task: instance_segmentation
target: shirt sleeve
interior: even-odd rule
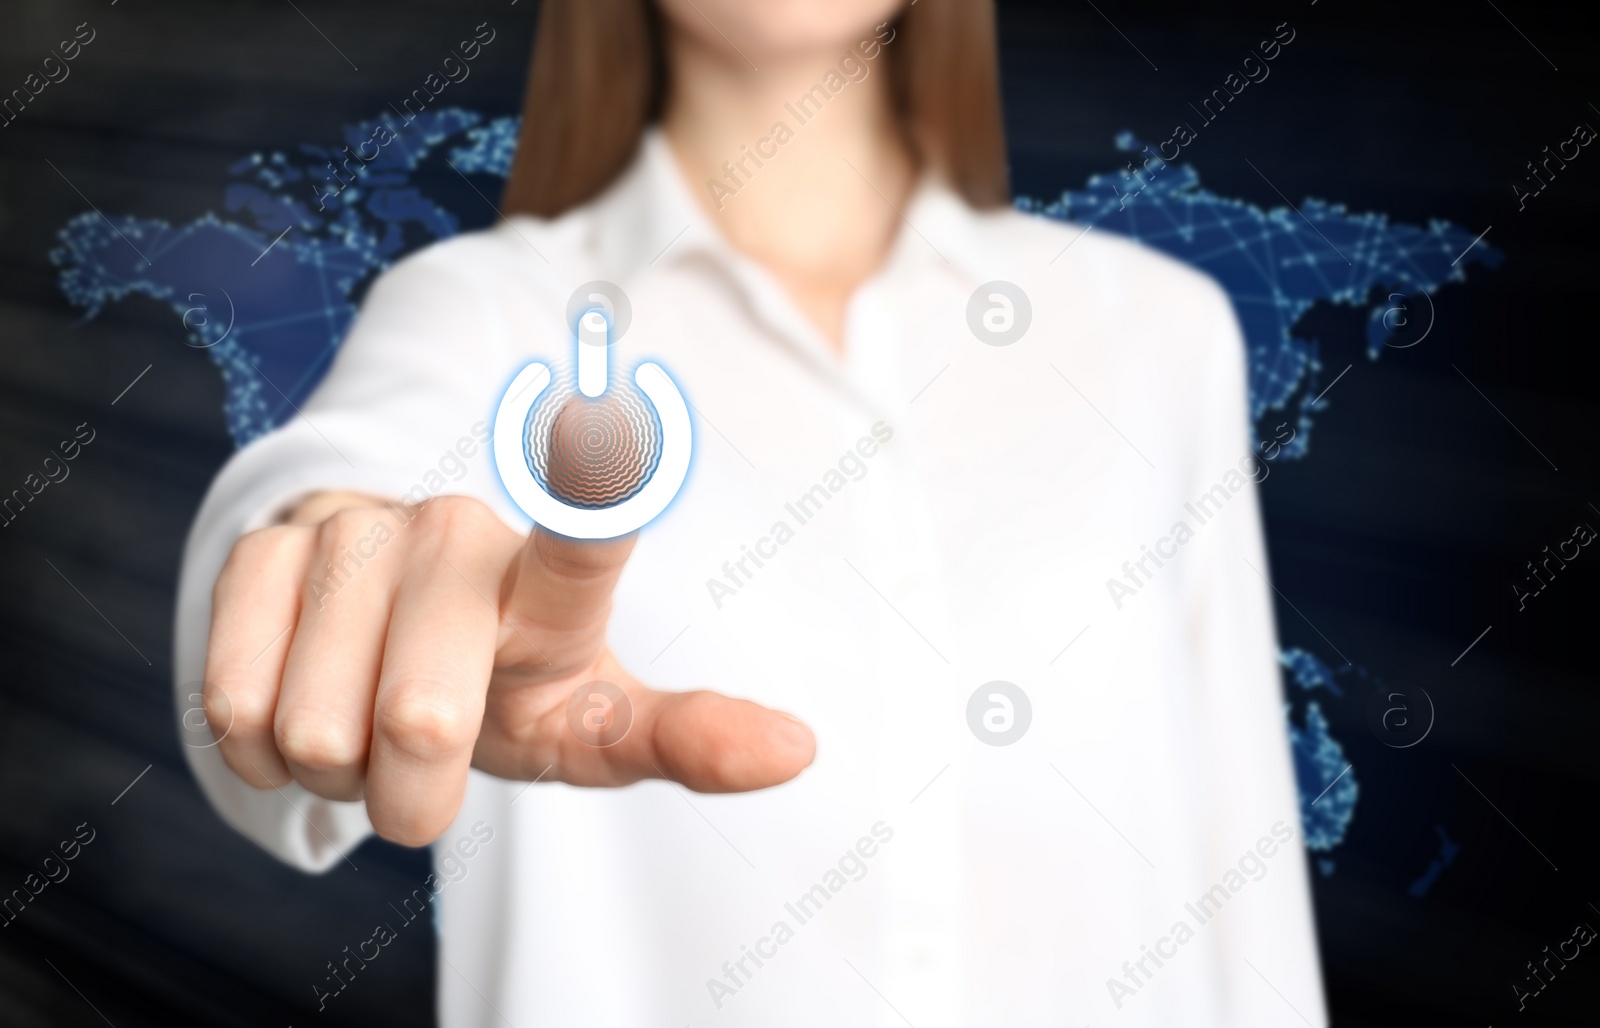
[[[1207,845],[1209,881],[1220,882],[1266,837],[1265,876],[1240,890],[1245,906],[1218,920],[1220,966],[1217,970],[1228,1024],[1245,1026],[1299,1023],[1327,1025],[1302,835],[1300,801],[1293,770],[1277,652],[1269,569],[1264,544],[1256,482],[1271,473],[1254,457],[1246,374],[1246,349],[1229,299],[1213,286],[1213,342],[1200,374],[1198,457],[1188,495],[1197,498],[1218,487],[1233,494],[1194,541],[1201,548],[1187,587],[1191,647],[1199,685],[1205,784],[1211,807]]]
[[[414,501],[441,492],[490,492],[485,453],[467,461],[467,453],[481,450],[505,349],[504,329],[460,261],[443,260],[434,247],[400,263],[376,279],[322,383],[298,411],[288,406],[289,421],[235,453],[216,477],[190,530],[180,573],[175,631],[175,679],[179,711],[197,709],[210,625],[212,587],[235,542],[244,534],[273,523],[303,497],[320,490],[351,490]],[[285,862],[308,871],[328,870],[372,832],[363,803],[326,801],[295,784],[266,792],[249,787],[227,767],[209,733],[186,724],[182,732],[186,757],[204,793],[226,822]],[[262,647],[270,643],[286,625],[258,625]],[[263,378],[257,383],[268,402],[279,399],[278,385]]]

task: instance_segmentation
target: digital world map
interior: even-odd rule
[[[66,299],[92,319],[112,304],[137,295],[167,304],[181,320],[190,346],[202,348],[223,375],[226,425],[240,447],[286,421],[324,375],[372,278],[405,254],[462,231],[462,218],[419,184],[419,169],[439,182],[441,166],[471,204],[484,204],[510,168],[519,120],[447,107],[422,114],[402,126],[388,118],[345,125],[339,146],[304,144],[291,152],[254,153],[234,164],[220,198],[223,210],[176,226],[158,218],[84,212],[61,227],[52,255]],[[1247,339],[1252,420],[1291,415],[1298,431],[1281,453],[1292,460],[1307,455],[1314,415],[1325,407],[1318,339],[1296,336],[1296,324],[1319,302],[1368,310],[1366,356],[1375,361],[1407,321],[1394,312],[1408,298],[1429,297],[1444,284],[1465,282],[1468,266],[1497,267],[1502,255],[1463,229],[1437,219],[1422,228],[1315,199],[1271,210],[1205,190],[1195,167],[1152,158],[1091,178],[1053,201],[1019,198],[1018,209],[1092,230],[1123,234],[1204,270],[1229,293]],[[1306,843],[1324,874],[1333,873],[1332,851],[1345,839],[1357,807],[1358,777],[1318,703],[1345,700],[1336,678],[1365,670],[1331,667],[1306,649],[1290,648],[1279,654],[1291,686],[1286,707]],[[381,124],[391,139],[345,188],[333,193],[331,161],[371,140]],[[1126,133],[1116,141],[1121,151],[1149,153]],[[1427,891],[1420,879],[1411,894]]]

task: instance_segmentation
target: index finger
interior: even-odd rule
[[[546,664],[557,675],[592,663],[603,647],[606,622],[610,614],[613,591],[636,541],[636,534],[605,541],[578,540],[560,536],[536,525],[510,570],[504,590],[503,614],[507,623],[500,640],[501,660],[517,659]],[[528,636],[539,640],[539,654],[523,654]]]

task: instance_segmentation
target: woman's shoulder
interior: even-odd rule
[[[1095,294],[1111,301],[1160,295],[1170,303],[1209,309],[1228,302],[1225,292],[1207,273],[1147,245],[1090,224],[1061,220],[1012,207],[973,214],[973,235],[988,249],[1021,256],[1035,281],[1063,283],[1076,280],[1091,285]]]
[[[1174,367],[1219,356],[1233,360],[1239,345],[1238,324],[1230,296],[1207,273],[1144,244],[1091,225],[1057,220],[1014,208],[972,212],[961,235],[961,256],[950,254],[976,282],[1008,281],[1030,299],[1033,317],[1041,329],[1081,345],[1086,333],[1111,339]]]
[[[430,272],[481,275],[498,271],[514,275],[522,275],[526,268],[549,268],[560,258],[568,258],[583,245],[586,217],[581,209],[552,220],[523,215],[500,218],[486,227],[465,231],[414,250],[393,265],[391,271],[425,270]]]
[[[364,308],[380,302],[408,308],[419,303],[457,302],[499,307],[508,302],[520,307],[543,307],[566,300],[562,287],[567,278],[555,270],[582,264],[587,232],[582,215],[570,215],[554,220],[515,216],[426,245],[404,256],[380,274],[369,291]]]

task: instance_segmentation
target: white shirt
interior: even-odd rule
[[[694,407],[694,461],[680,497],[644,531],[618,587],[609,640],[624,666],[657,688],[706,687],[796,713],[818,736],[816,763],[787,785],[746,795],[698,795],[656,780],[613,791],[505,781],[473,771],[461,817],[435,848],[437,911],[441,928],[440,1017],[444,1027],[599,1025],[1244,1025],[1325,1024],[1254,486],[1238,473],[1250,454],[1242,341],[1226,296],[1204,275],[1125,240],[1007,210],[978,214],[932,180],[920,187],[885,266],[849,302],[841,361],[765,271],[730,248],[653,131],[631,169],[600,198],[551,222],[523,217],[426,248],[381,276],[304,414],[234,455],[213,485],[189,537],[176,628],[178,683],[202,677],[212,583],[234,542],[314,489],[472,494],[523,530],[480,441],[505,382],[532,357],[568,374],[573,349],[563,310],[579,284],[606,279],[627,291],[633,319],[612,354],[665,365]],[[224,819],[282,859],[307,870],[329,869],[371,832],[362,804],[246,788],[211,749],[185,748],[200,783]],[[968,299],[993,279],[1018,284],[1032,302],[1031,326],[1013,345],[986,346],[968,326]],[[1020,687],[1032,711],[1025,734],[1009,746],[969,724],[969,697],[997,679]],[[976,703],[998,729],[1021,721],[987,688]],[[410,932],[399,896],[372,921]],[[790,508],[819,484],[827,501]]]

